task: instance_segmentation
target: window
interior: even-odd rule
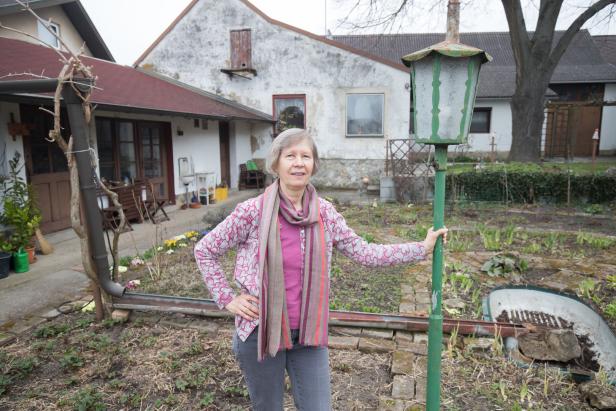
[[[384,94],[348,94],[346,105],[346,136],[383,136],[384,104]]]
[[[491,107],[483,107],[479,108],[475,108],[473,112],[470,129],[470,133],[489,133],[491,128]]]
[[[251,58],[251,29],[243,29],[241,30],[231,30],[230,33],[231,55],[231,69],[252,69]]]
[[[273,114],[276,121],[275,130],[276,135],[285,130],[291,128],[305,128],[305,94],[299,95],[273,95]]]
[[[50,22],[48,22],[49,28],[54,34],[50,33],[50,32],[41,21],[37,21],[37,26],[38,36],[41,41],[42,42],[58,49],[60,46],[58,38],[55,36],[60,36],[60,28],[58,24]]]

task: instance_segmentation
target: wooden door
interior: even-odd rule
[[[47,141],[48,132],[53,126],[52,116],[41,111],[37,106],[21,105],[20,109],[22,122],[29,125],[30,136],[24,136],[24,148],[26,168],[28,181],[32,184],[38,206],[41,212],[42,219],[40,227],[44,233],[54,232],[70,227],[70,184],[67,160],[64,154],[56,143]],[[67,128],[68,122],[65,117],[62,122]],[[69,129],[65,129],[65,136],[69,135]]]
[[[169,199],[169,188],[167,182],[167,166],[165,144],[165,135],[162,123],[146,122],[138,122],[138,132],[140,145],[141,167],[142,177],[148,179],[154,186],[154,191],[158,198],[162,198]]]
[[[220,153],[221,175],[221,181],[225,183],[230,188],[230,163],[229,128],[229,123],[220,121],[219,124],[219,139]]]
[[[579,110],[577,118],[577,130],[575,142],[573,149],[575,156],[588,157],[592,156],[592,136],[596,128],[600,128],[602,107],[598,106],[585,106],[576,108]]]

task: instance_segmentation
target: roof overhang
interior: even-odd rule
[[[112,112],[151,115],[187,118],[195,118],[218,121],[245,121],[251,123],[262,123],[275,124],[274,120],[247,118],[236,116],[218,116],[195,113],[163,110],[154,108],[117,105],[92,101],[92,104],[95,109],[92,113],[96,115],[96,111],[108,111]],[[0,94],[0,101],[47,106],[53,105],[53,96],[49,95],[19,93],[17,94]],[[60,102],[64,107],[64,101]]]

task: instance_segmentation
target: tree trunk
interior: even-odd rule
[[[543,81],[533,81],[533,76],[542,75],[536,72],[523,77],[518,86],[516,91],[511,100],[511,148],[509,151],[509,161],[538,162],[541,158],[541,135],[543,126],[545,103],[545,94],[548,84]]]

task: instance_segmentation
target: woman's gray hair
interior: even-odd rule
[[[320,163],[317,147],[313,139],[306,129],[292,128],[284,131],[275,138],[272,143],[266,160],[266,170],[269,174],[276,175],[276,171],[281,152],[287,148],[302,141],[307,141],[311,147],[313,156],[313,168],[312,175],[317,173]]]

